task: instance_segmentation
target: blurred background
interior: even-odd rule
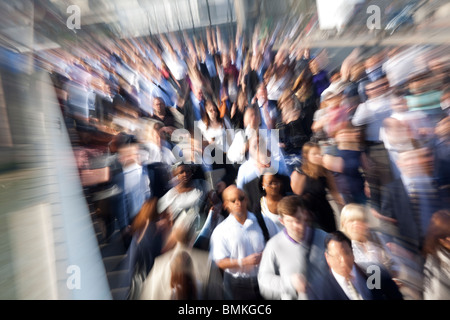
[[[37,0],[0,1],[0,280],[0,299],[113,299],[117,293],[115,280],[122,272],[116,268],[124,253],[115,251],[99,240],[100,229],[84,190],[90,184],[81,178],[73,147],[73,121],[67,121],[61,102],[65,98],[56,76],[77,79],[67,68],[76,62],[92,70],[94,88],[110,100],[114,95],[114,86],[106,88],[104,78],[111,79],[114,53],[132,65],[137,55],[149,57],[152,46],[145,45],[165,35],[174,48],[181,47],[182,39],[207,39],[209,32],[220,34],[225,47],[233,49],[237,35],[246,42],[249,48],[257,42],[269,41],[275,51],[285,44],[292,54],[310,47],[312,56],[326,49],[326,63],[328,71],[340,65],[356,47],[410,46],[416,48],[446,48],[450,41],[450,1],[318,0]],[[101,115],[97,117],[96,138],[103,147],[116,132],[116,127],[107,125],[107,119]],[[168,98],[173,104],[177,97]]]

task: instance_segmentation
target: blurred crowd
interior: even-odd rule
[[[251,39],[246,39],[239,30],[234,37],[224,36],[219,28],[210,28],[201,36],[175,33],[135,39],[88,41],[74,51],[59,49],[43,51],[37,58],[40,66],[50,73],[71,140],[86,198],[94,218],[102,223],[104,244],[118,228],[129,260],[128,293],[126,299],[450,299],[450,56],[447,46],[417,46],[359,47],[330,71],[328,50],[307,47],[301,41],[285,42],[275,48],[275,41],[281,34],[276,30],[272,33],[256,28]]]

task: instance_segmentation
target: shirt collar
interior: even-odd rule
[[[123,168],[123,172],[126,173],[128,173],[135,170],[143,168],[139,165],[140,164],[134,163],[128,166]]]
[[[283,230],[283,231],[288,240],[293,243],[298,244],[305,246],[305,239],[309,239],[311,233],[311,229],[308,227],[306,227],[304,236],[303,237],[302,242],[298,242],[291,237],[289,235],[285,227]]]
[[[337,273],[332,269],[331,270],[331,271],[337,282],[342,286],[346,286],[346,281],[345,277]],[[352,272],[351,270],[350,277],[353,283],[355,282],[357,271],[355,265],[353,265]]]
[[[231,214],[228,216],[232,219],[233,223],[235,223],[242,226],[247,227],[254,223],[256,221],[256,217],[249,211],[247,211],[247,217],[244,223],[245,224],[242,224],[238,221],[234,215],[235,214]]]
[[[266,100],[262,101],[258,99],[258,101],[257,99],[258,105],[260,108],[263,107],[264,104],[268,102],[268,100]]]

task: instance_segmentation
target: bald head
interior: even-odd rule
[[[231,185],[223,191],[222,196],[224,207],[230,214],[236,214],[245,215],[247,212],[247,198],[245,192],[237,187],[236,185]]]
[[[235,185],[231,185],[226,188],[225,189],[222,194],[222,198],[223,202],[227,201],[228,198],[229,200],[230,195],[237,191],[238,190],[240,189]]]

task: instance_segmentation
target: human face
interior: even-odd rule
[[[225,199],[224,205],[230,214],[243,214],[247,212],[247,199],[245,193],[237,188],[234,188],[230,190],[226,190]]]
[[[153,102],[153,108],[158,114],[162,113],[164,108],[164,104],[162,103],[160,99],[154,99]]]
[[[196,97],[199,101],[202,101],[204,97],[202,88],[200,87],[195,86],[194,89],[194,93]]]
[[[119,148],[118,153],[118,158],[120,163],[125,167],[139,162],[139,158],[138,149],[137,145],[128,145],[130,146],[126,146]]]
[[[342,101],[343,95],[340,93],[326,100],[327,107],[332,108],[334,108],[339,107]]]
[[[351,247],[345,242],[340,242],[332,240],[328,243],[327,249],[325,253],[326,260],[329,266],[333,271],[342,276],[348,279],[352,270],[354,263],[354,256]]]
[[[447,250],[448,251],[450,251],[450,236],[448,236],[444,238],[441,238],[438,240],[441,246]]]
[[[258,126],[257,120],[258,120],[255,112],[254,109],[247,109],[244,115],[244,123],[245,127],[247,127],[249,126],[256,129]]]
[[[262,87],[259,87],[257,93],[257,97],[260,102],[265,102],[267,99],[267,91],[265,87],[264,86],[260,86]]]
[[[271,168],[271,160],[269,156],[265,153],[261,151],[261,147],[258,146],[259,149],[256,150],[257,154],[256,155],[256,166],[261,170]]]
[[[282,50],[280,50],[276,55],[274,61],[276,67],[280,67],[284,62],[286,58],[286,52]]]
[[[350,239],[361,242],[365,241],[368,228],[366,223],[363,221],[359,219],[353,219],[348,221],[347,220],[345,228]]]
[[[297,212],[293,216],[283,215],[280,218],[280,222],[284,225],[289,236],[297,242],[301,242],[304,236],[305,230],[306,229],[307,215],[301,208],[297,208]]]
[[[391,106],[394,112],[404,112],[408,111],[408,107],[407,103],[405,99],[401,97],[393,97],[391,100]]]
[[[276,176],[269,174],[265,174],[267,175],[262,176],[262,185],[267,195],[279,195],[281,191],[281,182]]]
[[[382,79],[372,82],[368,83],[365,88],[366,89],[366,93],[369,99],[377,97],[385,93],[389,90],[389,83],[387,79],[386,78],[382,78]]]
[[[175,169],[174,174],[177,178],[178,182],[183,185],[187,185],[191,179],[192,177],[192,171],[189,167],[184,165],[180,165],[179,167]]]
[[[312,148],[311,148],[308,154],[308,160],[311,164],[318,165],[322,165],[322,156],[320,148],[314,147]]]
[[[317,63],[315,59],[314,59],[310,61],[309,66],[310,69],[313,74],[315,74],[319,72],[320,71]]]
[[[217,110],[214,105],[211,104],[207,104],[206,111],[209,118],[209,119],[214,120],[216,120],[218,116],[218,114]]]

